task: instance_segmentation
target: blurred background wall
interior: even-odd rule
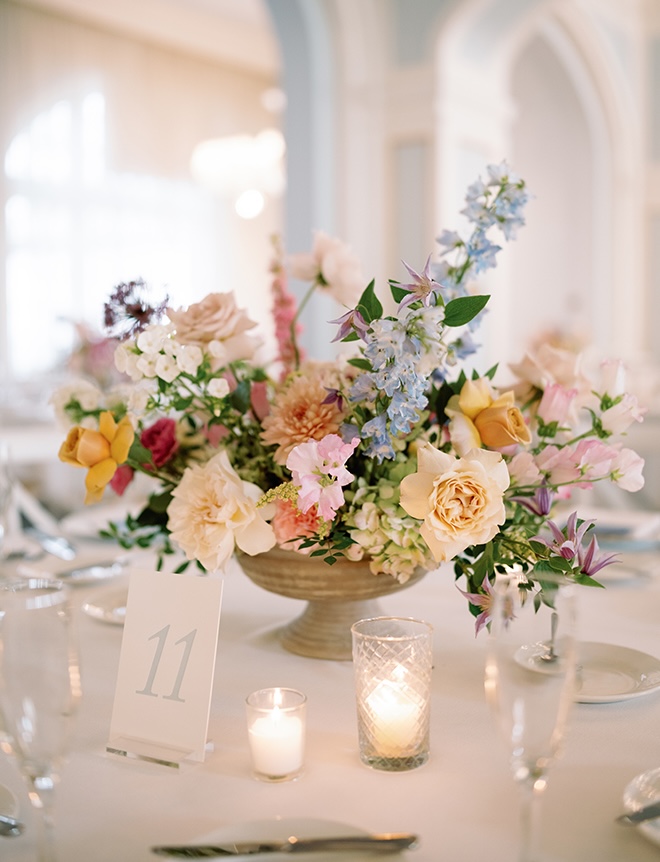
[[[0,370],[3,423],[23,427],[52,422],[46,398],[80,344],[81,323],[98,331],[103,301],[116,283],[143,276],[158,296],[169,293],[175,304],[188,304],[212,290],[233,290],[270,338],[269,297],[272,234],[282,234],[287,251],[307,251],[316,228],[347,240],[384,296],[388,278],[403,278],[402,260],[421,269],[442,228],[460,229],[464,189],[492,162],[506,162],[527,181],[531,194],[526,226],[479,289],[494,293],[481,335],[483,364],[514,359],[529,345],[543,339],[583,346],[592,358],[619,356],[627,361],[635,390],[652,408],[641,439],[650,459],[649,489],[657,488],[654,461],[657,435],[660,295],[660,5],[654,0],[304,0],[118,0],[0,0],[0,139],[4,156],[0,242]],[[305,317],[305,342],[313,355],[328,356],[334,307],[317,305]]]

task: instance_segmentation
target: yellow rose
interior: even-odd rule
[[[460,411],[469,418],[473,420],[482,411],[491,406],[494,400],[491,388],[487,378],[480,378],[476,380],[467,380],[462,387],[457,400],[457,406]]]
[[[501,454],[480,449],[471,450],[464,458],[456,458],[426,443],[418,451],[418,472],[404,477],[400,485],[400,504],[409,515],[422,521],[420,532],[437,562],[450,560],[470,546],[487,543],[496,535],[505,518],[503,495],[509,484],[509,475]]]
[[[99,431],[76,426],[70,430],[58,453],[59,457],[63,462],[89,469],[85,480],[86,490],[85,504],[97,502],[102,498],[105,487],[113,477],[119,465],[126,461],[134,436],[134,431],[128,417],[124,417],[120,422],[116,423],[111,413],[106,411],[99,416]]]
[[[531,443],[531,435],[520,410],[514,403],[514,392],[507,392],[475,416],[473,421],[483,444],[491,448],[501,448],[520,443],[527,444]]]
[[[462,387],[459,395],[455,395],[450,398],[445,409],[446,414],[450,417],[449,432],[453,444],[459,455],[464,456],[470,449],[485,446],[496,449],[507,447],[518,443],[527,444],[531,443],[531,435],[520,410],[515,404],[515,397],[513,391],[509,391],[495,399],[488,379],[480,378],[476,380],[467,380]]]

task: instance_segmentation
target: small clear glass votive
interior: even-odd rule
[[[388,771],[404,771],[419,767],[427,761],[430,749],[430,697],[432,666],[432,626],[424,621],[407,618],[379,617],[357,621],[352,627],[352,643],[356,693],[359,746],[361,762],[373,768]]]
[[[254,776],[261,781],[278,782],[296,779],[303,771],[306,721],[306,696],[297,690],[289,688],[274,687],[258,690],[249,695],[246,700],[248,735]]]

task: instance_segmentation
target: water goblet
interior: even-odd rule
[[[27,783],[28,795],[34,809],[37,828],[37,858],[42,862],[53,862],[56,857],[53,840],[53,796],[59,768],[66,752],[70,718],[80,695],[80,675],[72,631],[68,591],[60,582],[42,579],[30,579],[0,584],[0,748],[13,757]]]
[[[509,761],[513,776],[521,791],[521,831],[520,862],[538,862],[539,816],[541,796],[547,785],[548,770],[559,752],[575,690],[576,660],[576,629],[575,586],[560,576],[543,575],[543,589],[518,574],[498,576],[494,587],[485,681],[486,694],[509,754]]]

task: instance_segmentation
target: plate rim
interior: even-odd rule
[[[632,691],[597,695],[584,695],[578,690],[574,698],[577,703],[611,703],[629,700],[651,693],[660,689],[660,678],[655,684],[639,687]],[[605,648],[629,655],[635,655],[646,660],[651,660],[656,666],[657,671],[660,671],[660,658],[651,654],[628,646],[597,641],[583,641],[578,644],[578,663],[581,664],[580,657],[580,651],[585,647],[592,647]]]

